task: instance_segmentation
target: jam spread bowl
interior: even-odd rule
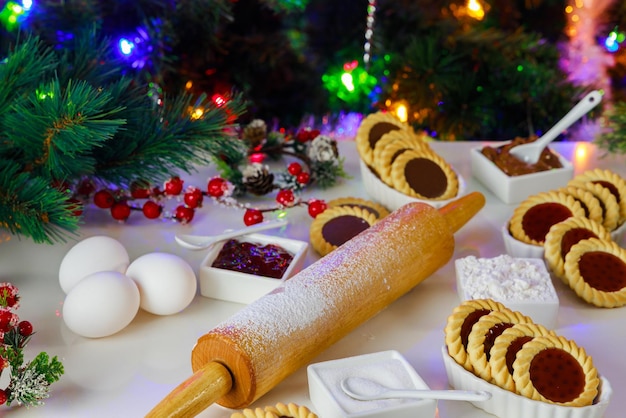
[[[360,400],[354,399],[344,392],[341,385],[344,380],[350,378],[357,379],[368,379],[380,385],[406,390],[426,390],[430,389],[414,369],[400,353],[394,350],[389,350],[311,364],[307,368],[307,373],[310,398],[319,416],[326,418],[413,418],[417,417],[428,418],[435,417],[437,399],[413,399],[403,398],[368,400]],[[366,389],[370,386],[354,386],[355,391]]]
[[[573,177],[574,169],[572,163],[554,151],[549,151],[560,163],[561,167],[548,169],[543,171],[517,175],[510,175],[505,172],[482,152],[485,147],[477,147],[470,150],[470,156],[472,175],[503,202],[507,204],[513,204],[521,202],[529,196],[544,191],[554,190],[564,186]],[[496,145],[496,149],[503,145]]]
[[[261,234],[250,234],[231,240],[227,240],[219,242],[210,247],[208,252],[200,267],[199,278],[201,296],[244,304],[248,304],[273,290],[302,269],[304,264],[308,247],[308,242]]]
[[[598,418],[602,417],[609,404],[612,393],[612,389],[608,380],[600,375],[600,392],[597,400],[592,405],[579,407],[558,405],[530,399],[501,388],[482,379],[466,370],[453,359],[448,353],[447,348],[443,345],[442,354],[449,384],[453,389],[487,391],[492,393],[492,398],[486,401],[471,402],[474,406],[498,417],[515,418],[526,418],[530,417],[537,418]]]
[[[397,209],[407,203],[414,202],[424,202],[436,208],[441,207],[455,199],[462,196],[466,193],[466,183],[462,176],[456,171],[458,182],[458,192],[454,198],[445,200],[425,200],[416,198],[403,193],[391,187],[385,183],[360,159],[360,170],[365,190],[370,197],[392,211]]]

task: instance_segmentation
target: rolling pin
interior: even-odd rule
[[[227,408],[244,408],[269,391],[290,374],[307,365],[320,353],[413,288],[448,262],[454,251],[454,234],[483,207],[486,198],[478,192],[472,192],[438,209],[419,202],[406,204],[297,274],[276,289],[247,306],[198,339],[191,356],[193,375],[177,387],[149,412],[147,417],[193,417],[215,402]]]

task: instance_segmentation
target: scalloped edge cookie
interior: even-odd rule
[[[391,173],[394,188],[399,191],[409,196],[424,200],[445,200],[453,198],[458,194],[459,188],[459,181],[456,173],[447,162],[436,153],[412,150],[407,150],[397,157],[392,164]],[[424,193],[424,190],[419,191],[414,189],[410,184],[406,177],[406,166],[413,160],[418,160],[420,159],[428,160],[440,169],[441,175],[441,180],[445,179],[446,184],[444,190],[434,190]],[[428,180],[431,184],[432,177]]]
[[[384,135],[377,143],[373,153],[373,165],[382,180],[388,185],[393,186],[391,171],[392,164],[399,155],[408,150],[415,150],[421,152],[433,152],[429,145],[425,142],[417,138],[416,136],[404,131],[393,131]]]
[[[310,242],[313,248],[322,256],[327,255],[339,246],[332,244],[326,240],[323,234],[323,229],[326,223],[335,218],[343,216],[351,216],[359,218],[371,226],[375,224],[378,220],[372,212],[353,206],[335,206],[337,207],[328,208],[316,217],[314,219],[310,227]]]
[[[474,371],[474,374],[489,382],[492,380],[491,368],[489,363],[491,346],[486,348],[486,343],[491,342],[506,329],[511,327],[516,324],[523,323],[528,324],[533,322],[530,318],[517,311],[507,310],[503,311],[495,311],[483,316],[474,324],[468,337],[468,341],[466,349],[469,357],[469,361]]]
[[[266,407],[266,411],[271,411],[279,417],[294,418],[317,418],[319,417],[308,408],[304,406],[293,403],[286,404],[282,403],[278,403],[274,406]]]
[[[544,258],[548,267],[552,272],[556,276],[565,282],[565,270],[564,265],[565,261],[565,257],[573,244],[567,249],[563,249],[563,239],[566,234],[573,230],[586,230],[595,236],[582,238],[577,241],[594,237],[603,240],[611,241],[611,233],[599,223],[590,219],[582,217],[573,217],[565,220],[552,226],[546,236],[544,243]]]
[[[480,317],[494,311],[511,311],[501,303],[490,299],[469,299],[454,308],[453,312],[448,316],[446,325],[444,329],[445,341],[449,355],[460,365],[470,372],[473,372],[473,368],[470,362],[467,350],[467,341],[463,340],[465,334],[468,338],[474,324],[478,321]],[[478,311],[485,311],[480,316],[476,317],[474,321],[467,323],[468,317]]]
[[[626,265],[626,250],[613,241],[602,240],[595,238],[583,240],[572,246],[564,261],[565,277],[566,282],[580,298],[589,303],[599,307],[609,308],[618,307],[626,305],[626,285],[620,289],[615,291],[607,291],[599,290],[591,286],[581,273],[579,263],[581,258],[588,253],[592,253],[603,252],[615,257],[620,260]]]
[[[551,203],[559,204],[567,208],[573,217],[584,217],[584,210],[579,202],[575,200],[572,196],[562,192],[554,191],[549,191],[536,194],[529,197],[518,206],[515,209],[509,223],[509,232],[514,238],[525,243],[533,245],[542,246],[545,240],[545,236],[548,232],[550,227],[555,224],[568,218],[566,218],[556,221],[551,225],[547,226],[542,240],[536,240],[527,235],[523,225],[524,225],[525,216],[529,210],[537,206]]]
[[[412,131],[412,128],[407,124],[401,121],[391,113],[379,111],[368,115],[361,121],[356,133],[355,139],[357,150],[361,158],[368,166],[373,167],[373,151],[377,141],[381,139],[384,134],[394,130],[393,128],[386,130],[381,128],[381,132],[374,132],[374,137],[372,137],[372,132],[378,124],[388,124],[396,127],[397,130],[405,130]]]
[[[626,219],[626,180],[618,174],[608,169],[595,168],[595,169],[588,170],[574,177],[572,181],[592,182],[608,188],[615,197],[620,208],[620,217],[619,224],[623,223]]]
[[[603,210],[600,199],[588,190],[584,188],[573,186],[566,186],[556,191],[562,191],[565,193],[570,195],[581,204],[585,213],[585,217],[602,224],[604,217]]]
[[[517,393],[531,399],[564,406],[587,406],[592,404],[598,393],[600,380],[598,374],[591,357],[587,355],[584,349],[580,347],[574,342],[561,337],[548,335],[536,337],[525,344],[517,353],[513,366],[513,376]],[[574,398],[568,401],[560,402],[549,399],[541,393],[532,380],[533,375],[532,371],[533,361],[537,355],[548,349],[562,350],[572,356],[580,366],[585,380],[582,391]],[[551,375],[558,379],[562,374],[556,371]]]
[[[375,215],[377,219],[381,219],[390,214],[389,210],[380,204],[376,202],[370,200],[354,197],[345,197],[333,199],[327,202],[328,208],[337,207],[358,207],[364,210],[368,210]]]
[[[270,411],[267,411],[262,408],[258,407],[253,409],[247,408],[239,412],[232,413],[229,418],[280,418],[276,414]]]
[[[612,231],[616,229],[619,223],[620,217],[620,208],[616,198],[611,192],[609,188],[605,187],[600,184],[586,181],[578,181],[574,182],[573,180],[567,184],[571,186],[583,188],[591,192],[594,196],[600,200],[600,204],[603,211],[603,219],[602,224],[607,230]]]

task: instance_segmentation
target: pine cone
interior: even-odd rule
[[[247,166],[243,172],[243,183],[247,191],[256,195],[264,195],[270,192],[274,187],[274,175],[268,170],[267,166],[258,163],[254,163]]]
[[[255,119],[244,128],[243,135],[243,139],[247,141],[253,148],[259,145],[266,139],[267,133],[267,127],[264,121],[260,119]]]

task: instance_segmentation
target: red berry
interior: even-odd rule
[[[4,389],[0,389],[0,405],[2,405],[6,403],[8,399],[8,395],[6,390]]]
[[[305,185],[309,182],[310,178],[310,174],[306,172],[301,172],[296,176],[296,180],[299,184],[304,185]]]
[[[23,336],[30,336],[33,332],[33,328],[32,324],[28,321],[24,320],[24,321],[19,322],[17,326],[19,333]]]
[[[103,209],[107,209],[112,207],[115,202],[113,195],[107,190],[101,190],[96,192],[94,196],[94,202],[96,206]]]
[[[182,223],[187,223],[191,222],[194,216],[195,212],[193,208],[190,208],[184,205],[180,205],[176,208],[174,216],[176,220]]]
[[[87,179],[82,181],[79,185],[77,189],[77,194],[84,196],[88,196],[92,194],[95,190],[95,185],[91,180]]]
[[[254,209],[247,209],[244,215],[243,219],[246,226],[257,224],[263,221],[263,214],[260,210]]]
[[[142,211],[145,217],[149,219],[154,219],[158,218],[161,214],[163,209],[163,207],[155,202],[150,200],[149,200],[144,203],[144,204],[142,208]]]
[[[7,332],[14,326],[16,319],[16,315],[5,309],[1,310],[0,311],[0,332],[6,333]]]
[[[295,176],[299,175],[302,171],[302,167],[300,163],[296,162],[293,162],[288,165],[288,171],[291,175]]]
[[[182,191],[184,182],[178,177],[172,177],[171,179],[164,183],[164,193],[168,195],[179,195]]]
[[[276,200],[280,205],[288,207],[292,206],[294,204],[295,198],[293,191],[288,189],[282,189],[277,193]]]
[[[130,192],[132,197],[136,199],[147,199],[150,195],[150,184],[146,181],[138,180],[140,181],[135,181],[131,183],[130,188]]]
[[[112,217],[117,220],[121,221],[125,221],[130,216],[131,210],[130,206],[124,201],[120,201],[115,203],[110,209]]]
[[[187,206],[191,208],[196,208],[202,206],[203,196],[202,192],[199,188],[195,187],[190,187],[184,195],[184,201]]]
[[[315,218],[320,214],[324,212],[327,208],[327,203],[323,200],[313,199],[309,201],[308,210],[308,212],[311,217]]]
[[[209,196],[217,198],[223,196],[228,187],[227,182],[223,179],[219,177],[215,177],[210,179],[208,183],[207,189]]]

